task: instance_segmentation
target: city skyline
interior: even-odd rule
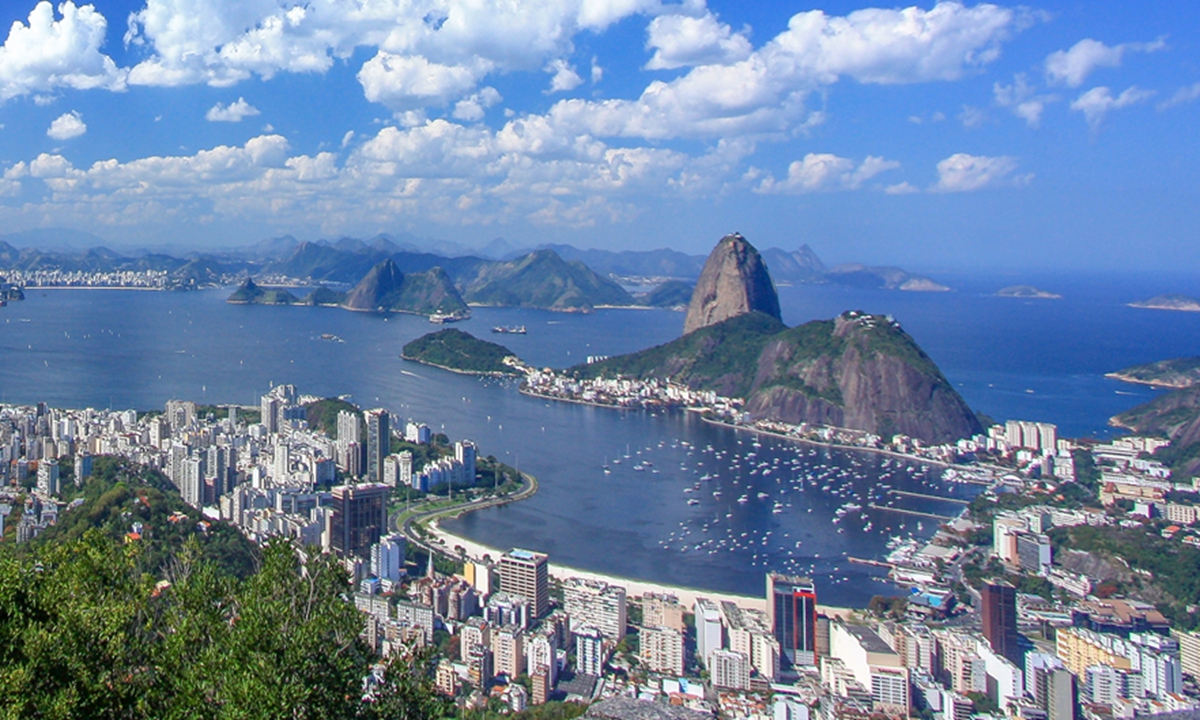
[[[1199,259],[1186,236],[1195,221],[1191,133],[1199,106],[1192,7],[932,3],[899,10],[838,2],[815,9],[782,3],[565,3],[499,11],[456,4],[366,3],[353,13],[334,1],[298,6],[150,1],[11,5],[4,17],[12,26],[0,58],[0,217],[12,231],[67,226],[127,245],[214,247],[291,232],[302,239],[401,232],[477,246],[501,235],[520,245],[562,241],[612,249],[666,246],[697,253],[726,231],[740,230],[762,247],[811,244],[827,258],[947,268],[1038,264],[1060,268],[1170,270]]]

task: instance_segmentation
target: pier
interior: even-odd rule
[[[939,496],[892,489],[889,492],[896,495],[908,497],[968,505],[972,501],[967,499]]]
[[[915,516],[934,519],[941,521],[949,521],[954,519],[954,517],[919,511],[881,505],[872,502],[868,504],[868,508],[888,511]]]

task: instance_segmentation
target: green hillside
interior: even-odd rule
[[[478,339],[466,332],[451,328],[428,334],[410,342],[404,346],[401,357],[405,359],[461,372],[480,374],[518,374],[514,369],[504,364],[503,359],[515,356],[508,348],[498,344]]]

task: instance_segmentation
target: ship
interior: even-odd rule
[[[449,313],[435,313],[429,316],[429,322],[436,324],[441,324],[457,322],[465,320],[469,318],[469,314]]]
[[[523,335],[527,333],[526,326],[522,325],[517,326],[494,326],[491,331],[498,334],[518,334]]]

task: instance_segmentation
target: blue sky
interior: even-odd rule
[[[1197,129],[1200,125],[1200,8],[1190,3],[1051,2],[1028,5],[925,3],[914,6],[634,0],[309,0],[103,0],[83,5],[5,0],[0,19],[11,25],[0,58],[0,233],[60,226],[92,232],[115,245],[230,246],[288,232],[303,239],[405,232],[477,246],[501,235],[517,243],[563,242],[615,249],[662,247],[704,253],[721,234],[737,229],[761,247],[811,244],[824,258],[935,268],[1023,267],[1181,270],[1200,262]]]

